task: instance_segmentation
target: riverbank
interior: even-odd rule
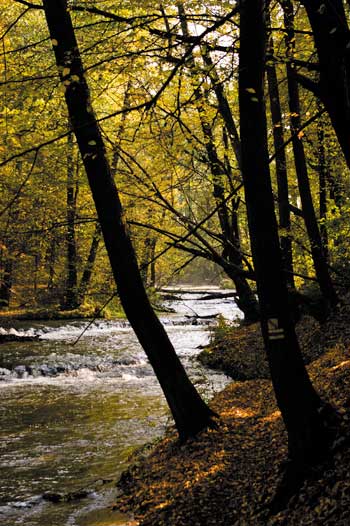
[[[270,374],[265,354],[261,332],[260,323],[238,326],[222,323],[217,326],[213,328],[211,342],[198,356],[199,361],[205,366],[222,371],[235,380],[270,379]],[[295,327],[305,363],[309,364],[323,354],[328,332],[320,323],[310,316],[304,316]]]
[[[0,310],[0,326],[5,327],[11,327],[14,321],[41,321],[64,320],[95,319],[126,319],[126,316],[121,306],[118,303],[117,306],[109,307],[99,307],[95,305],[83,305],[76,309],[70,310],[61,310],[58,306],[29,308],[13,308]],[[161,303],[153,304],[154,310],[158,313],[174,313],[173,309],[163,306]]]
[[[116,503],[116,509],[135,515],[135,524],[142,526],[181,526],[274,525],[346,525],[350,523],[350,483],[348,469],[350,458],[349,435],[350,407],[350,305],[345,305],[325,325],[316,327],[310,320],[299,325],[299,335],[308,349],[310,357],[323,354],[309,365],[308,369],[314,384],[323,398],[334,404],[343,418],[342,438],[331,462],[314,473],[313,478],[305,483],[300,493],[291,500],[287,508],[275,516],[269,516],[265,506],[271,499],[281,478],[279,468],[286,455],[286,436],[279,412],[276,406],[270,381],[266,379],[256,379],[232,383],[213,399],[212,408],[220,415],[221,425],[217,430],[208,430],[195,439],[179,446],[174,433],[170,433],[147,458],[142,460],[125,473],[118,485],[124,492]],[[260,344],[258,329],[239,328],[236,337],[244,353],[253,347],[258,350]]]
[[[95,318],[103,317],[96,307],[86,306],[71,310],[62,310],[57,307],[45,308],[15,309],[5,309],[0,311],[0,322],[1,326],[6,326],[11,324],[15,320],[30,321],[66,320],[83,319],[97,317]]]

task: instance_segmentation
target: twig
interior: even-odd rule
[[[77,339],[73,342],[73,346],[77,344],[81,338],[85,333],[93,324],[100,315],[103,310],[112,300],[117,294],[117,292],[114,292],[112,296],[110,296],[103,306],[99,308],[95,314],[94,318],[90,321],[80,334]]]

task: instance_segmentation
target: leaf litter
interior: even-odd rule
[[[299,339],[309,361],[316,357],[308,367],[311,378],[322,398],[335,405],[342,418],[341,432],[332,458],[313,472],[296,495],[289,502],[286,508],[275,515],[270,514],[267,507],[273,496],[281,477],[281,466],[287,457],[287,438],[269,379],[261,378],[232,382],[212,400],[211,407],[220,417],[219,429],[210,429],[184,444],[178,443],[175,431],[170,429],[164,439],[158,442],[150,454],[134,464],[123,475],[118,485],[123,490],[114,507],[119,511],[132,514],[138,526],[221,526],[329,525],[346,526],[350,524],[350,304],[345,303],[322,327],[309,318],[301,321],[298,328]],[[232,328],[235,336],[227,337],[247,353],[253,348],[256,354],[262,352],[261,337],[257,326]]]

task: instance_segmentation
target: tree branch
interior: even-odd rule
[[[295,76],[299,84],[303,87],[309,91],[311,91],[315,96],[320,97],[320,92],[319,83],[314,81],[313,81],[304,75],[300,74],[301,73],[296,73]]]

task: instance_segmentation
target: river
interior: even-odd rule
[[[97,320],[82,334],[87,325],[87,321],[17,322],[14,331],[23,336],[38,336],[39,340],[1,344],[0,373],[0,526],[114,526],[127,524],[128,518],[110,509],[116,493],[115,481],[130,462],[130,456],[135,449],[163,435],[166,426],[170,421],[166,403],[152,371],[143,352],[127,322],[120,320],[111,321]],[[160,316],[178,354],[192,380],[205,399],[209,399],[230,381],[225,375],[206,369],[195,360],[200,348],[208,342],[210,320],[201,317],[219,313],[230,319],[239,317],[240,313],[232,299],[201,301],[203,294],[198,289],[197,294],[179,293],[176,300],[167,303],[176,313]],[[83,489],[88,494],[85,498],[64,502],[53,503],[42,497],[51,493],[58,495],[74,494]],[[189,318],[196,314],[201,318]]]

